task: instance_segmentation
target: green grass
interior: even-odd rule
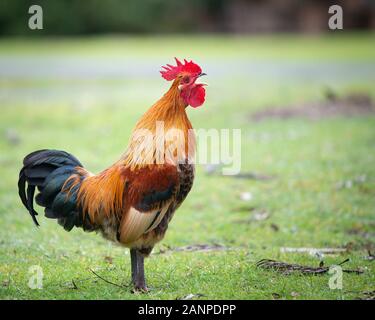
[[[249,121],[249,113],[268,107],[322,100],[325,86],[333,87],[339,94],[363,92],[375,97],[372,81],[322,82],[274,79],[257,80],[255,76],[207,77],[209,84],[206,104],[200,109],[189,109],[188,113],[195,128],[240,128],[242,132],[242,170],[266,174],[276,177],[269,181],[242,180],[229,177],[207,176],[202,166],[198,166],[195,184],[191,193],[173,218],[164,241],[155,248],[154,252],[170,247],[217,243],[227,246],[230,250],[203,252],[170,252],[152,255],[146,262],[146,275],[151,291],[148,295],[130,294],[130,288],[120,288],[98,279],[90,270],[115,283],[128,285],[130,277],[130,259],[128,250],[109,243],[98,235],[77,230],[67,233],[53,221],[40,217],[41,228],[36,229],[17,195],[17,179],[23,156],[38,148],[64,149],[76,155],[90,171],[97,172],[113,163],[126,148],[128,137],[137,119],[168,87],[156,72],[154,77],[130,79],[0,79],[1,116],[0,121],[0,299],[173,299],[191,294],[204,294],[200,299],[271,299],[277,294],[283,299],[353,299],[375,289],[374,263],[365,259],[367,246],[374,248],[375,216],[375,116],[329,118],[318,121],[300,120],[267,120],[257,123]],[[207,61],[221,59],[224,63],[233,59],[261,59],[265,61],[294,60],[330,62],[337,59],[346,62],[375,61],[374,44],[370,35],[350,35],[346,37],[301,38],[292,36],[245,38],[214,37],[208,38],[118,38],[11,40],[0,40],[0,60],[4,56],[32,57],[40,54],[48,56],[92,57],[137,56],[139,60],[170,59],[172,55],[202,57]],[[342,247],[348,245],[353,249],[337,256],[325,255],[325,265],[336,264],[350,257],[345,269],[363,268],[364,274],[344,274],[342,290],[330,290],[328,284],[329,276],[284,275],[256,268],[255,263],[262,258],[318,266],[321,259],[305,254],[280,253],[280,247]],[[28,268],[33,265],[41,265],[44,273],[43,290],[31,290],[28,286]],[[267,211],[270,216],[267,220],[237,223],[253,214],[237,209],[244,206]],[[365,180],[348,188],[337,188],[342,181],[354,180],[359,176],[365,176]],[[20,142],[12,145],[6,137],[11,130],[19,136]],[[251,192],[253,199],[247,202],[240,199],[241,192]],[[354,235],[352,229],[361,231]]]

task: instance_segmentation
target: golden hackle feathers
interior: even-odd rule
[[[185,110],[186,106],[183,101],[178,90],[179,80],[176,79],[167,93],[148,110],[138,122],[130,138],[129,147],[121,159],[124,165],[134,169],[141,166],[162,163],[172,163],[176,165],[178,162],[187,158],[192,161],[195,155],[195,136],[192,127]],[[144,141],[147,131],[153,135],[151,141]],[[158,129],[162,125],[164,135],[159,135]],[[159,150],[162,143],[164,152],[161,156]],[[146,148],[142,146],[145,142]],[[157,140],[161,138],[163,141]]]

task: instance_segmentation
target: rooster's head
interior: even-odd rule
[[[195,108],[200,106],[204,103],[205,99],[205,90],[204,88],[205,84],[201,83],[196,83],[196,80],[200,77],[207,74],[202,72],[201,67],[192,61],[187,61],[185,58],[183,63],[175,57],[176,66],[168,64],[162,67],[164,69],[160,72],[162,77],[168,81],[174,80],[177,85],[180,92],[181,96],[184,101],[186,105],[189,105]]]

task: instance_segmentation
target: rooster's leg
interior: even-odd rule
[[[136,254],[136,258],[137,272],[136,272],[134,284],[135,290],[146,292],[148,291],[148,289],[146,285],[144,271],[144,257],[137,249]]]
[[[136,277],[137,271],[137,254],[136,249],[130,249],[131,265],[131,270],[132,282],[134,286],[135,284]]]

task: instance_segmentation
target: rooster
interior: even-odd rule
[[[205,84],[195,82],[204,74],[200,66],[192,61],[181,61],[175,58],[176,65],[166,64],[160,72],[163,78],[168,81],[173,81],[169,90],[141,117],[131,135],[128,147],[118,161],[97,175],[90,173],[76,157],[64,151],[54,150],[41,150],[33,152],[25,157],[20,171],[18,185],[20,199],[29,212],[35,224],[39,227],[34,206],[34,195],[36,187],[39,193],[35,197],[35,202],[44,208],[45,217],[55,219],[68,232],[74,227],[81,228],[85,231],[98,231],[105,238],[130,249],[132,283],[136,291],[148,291],[144,273],[144,258],[150,255],[156,243],[162,240],[175,211],[182,203],[192,188],[194,177],[194,168],[193,159],[195,152],[195,138],[191,124],[186,113],[186,106],[199,107],[205,102]],[[161,135],[157,133],[159,124],[163,124],[164,133],[173,133]]]

